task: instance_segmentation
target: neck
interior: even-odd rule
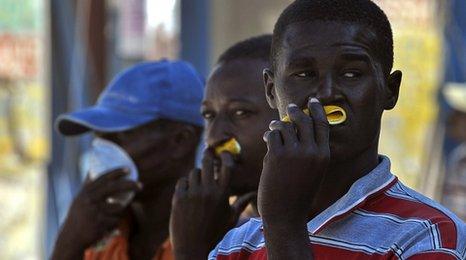
[[[377,166],[379,162],[378,159],[378,146],[377,143],[369,147],[362,153],[355,158],[346,159],[342,161],[335,162],[331,162],[330,167],[317,191],[314,199],[310,217],[313,218],[330,206],[347,193],[351,186],[359,179],[367,174]]]

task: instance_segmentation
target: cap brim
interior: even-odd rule
[[[154,120],[158,119],[158,115],[133,115],[101,107],[92,107],[87,109],[67,114],[60,115],[56,121],[55,127],[58,132],[64,135],[76,135],[84,133],[88,131],[113,132],[118,132],[128,130],[139,126]]]

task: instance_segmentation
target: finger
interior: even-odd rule
[[[276,120],[273,120],[269,125],[270,130],[277,130],[280,132],[283,142],[284,145],[292,145],[297,144],[298,140],[295,129],[293,125],[293,123],[288,122],[284,122]]]
[[[308,106],[312,116],[314,123],[315,140],[318,147],[329,146],[329,124],[327,119],[326,114],[322,105],[317,98],[311,98],[308,103]]]
[[[109,184],[111,182],[115,180],[124,178],[125,177],[129,174],[129,169],[123,168],[117,168],[119,169],[115,169],[103,174],[89,184],[89,189],[94,189],[99,187],[100,186],[105,186]]]
[[[279,131],[278,130],[275,130],[271,131],[267,131],[264,135],[264,137],[263,137],[267,145],[268,151],[271,152],[276,152],[279,148],[283,146],[281,135]]]
[[[206,149],[208,150],[204,151],[204,156],[202,161],[201,182],[202,186],[207,187],[212,185],[215,183],[214,166],[214,156],[215,158],[213,151],[210,149]]]
[[[201,180],[201,184],[205,187],[211,186],[215,183],[214,168],[214,159],[215,157],[213,151],[210,149],[206,149],[204,152],[204,156],[202,162]]]
[[[100,187],[99,189],[95,189],[91,196],[94,200],[102,201],[104,199],[112,195],[119,194],[117,193],[134,192],[138,192],[142,190],[142,184],[140,183],[124,179],[120,179],[122,180],[116,180],[110,183],[108,184],[110,185]]]
[[[220,154],[221,164],[220,173],[218,177],[218,182],[220,186],[221,187],[225,189],[225,188],[229,187],[230,182],[231,178],[231,175],[233,171],[234,166],[234,162],[233,155],[227,152],[223,152]]]
[[[251,192],[237,198],[231,207],[236,220],[237,219],[238,219],[240,215],[250,203],[257,199],[257,192]]]
[[[296,125],[296,129],[299,142],[305,145],[315,144],[315,142],[313,121],[311,117],[307,115],[295,104],[289,104],[287,112],[289,117],[292,122]]]
[[[201,178],[200,175],[200,171],[197,169],[193,169],[189,174],[189,190],[192,191],[197,191],[200,185]]]
[[[175,193],[177,194],[181,194],[185,193],[188,190],[189,186],[189,182],[187,178],[185,177],[183,177],[178,180],[176,185],[175,188]]]
[[[186,194],[189,187],[189,180],[185,177],[181,177],[177,182],[175,187],[175,191],[172,198],[172,209],[175,209],[177,204],[180,198],[183,198]]]

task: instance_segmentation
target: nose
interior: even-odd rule
[[[209,124],[208,122],[205,133],[205,138],[208,146],[211,147],[215,147],[226,141],[232,137],[233,135],[231,132],[231,125],[227,118],[220,116],[215,117]]]
[[[321,103],[326,104],[334,103],[342,99],[342,95],[339,92],[332,76],[330,73],[329,73],[322,77],[320,81],[317,92],[315,96]]]

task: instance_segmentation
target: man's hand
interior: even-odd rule
[[[258,204],[259,212],[263,220],[265,236],[267,244],[269,259],[306,259],[310,258],[309,241],[306,227],[315,193],[327,170],[330,156],[329,139],[329,125],[323,107],[316,99],[312,99],[308,104],[312,117],[307,116],[294,104],[289,105],[287,112],[292,123],[277,121],[271,122],[270,131],[263,135],[268,147],[268,151],[264,159],[263,169],[260,181],[258,195]]]
[[[141,190],[141,184],[123,178],[127,173],[125,170],[119,169],[101,176],[94,181],[87,181],[82,188],[80,192],[73,201],[63,226],[59,234],[54,250],[52,259],[81,259],[85,249],[89,247],[118,225],[125,210],[126,206],[113,202],[109,197],[116,194],[127,192],[137,192]]]
[[[189,174],[189,179],[183,178],[178,181],[172,203],[172,209],[170,221],[170,227],[171,241],[173,246],[176,259],[206,259],[209,252],[215,245],[226,233],[230,229],[235,226],[241,213],[251,200],[255,198],[256,194],[249,193],[237,199],[233,205],[229,205],[229,198],[230,194],[229,189],[231,174],[234,165],[234,161],[231,154],[224,152],[220,155],[220,167],[214,167],[216,159],[213,152],[209,149],[205,151],[202,166],[202,170],[195,169]]]

